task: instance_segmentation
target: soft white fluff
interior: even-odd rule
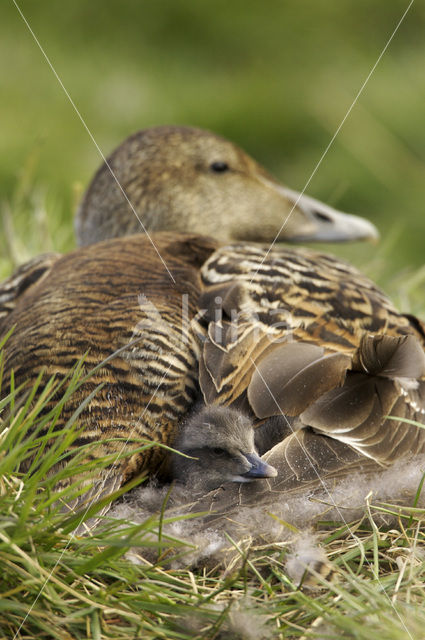
[[[305,586],[320,586],[320,583],[315,583],[315,576],[318,574],[327,576],[330,570],[327,570],[328,562],[326,554],[317,543],[316,536],[308,532],[304,532],[293,542],[291,550],[287,557],[285,568],[287,574],[292,580],[296,586],[302,584]]]
[[[164,526],[164,533],[185,541],[190,545],[182,556],[182,550],[176,547],[177,558],[170,558],[170,566],[177,568],[196,565],[206,561],[232,563],[231,558],[238,554],[226,534],[236,541],[244,540],[258,544],[270,544],[287,543],[294,545],[292,565],[290,556],[287,569],[296,582],[304,562],[323,559],[314,542],[304,543],[305,558],[297,564],[294,560],[301,557],[302,544],[298,535],[294,534],[294,527],[304,533],[320,521],[349,522],[365,514],[366,500],[375,505],[380,502],[388,502],[401,505],[411,505],[425,469],[425,459],[423,455],[414,458],[401,460],[388,469],[366,477],[359,474],[338,481],[333,480],[315,490],[291,492],[287,495],[282,494],[274,501],[260,502],[254,507],[239,507],[227,516],[213,522],[200,518],[179,521]],[[158,514],[169,487],[157,487],[153,484],[137,488],[125,496],[120,503],[115,504],[108,514],[108,518],[118,518],[140,523],[153,514]],[[176,487],[167,506],[166,515],[185,514],[184,503],[191,500],[191,488]],[[149,558],[149,552],[143,548],[133,550],[132,557],[135,561]],[[376,511],[374,517],[376,522],[391,524],[391,516]],[[418,506],[425,507],[425,496],[420,496]]]
[[[267,640],[275,635],[272,628],[267,627],[267,621],[268,617],[258,610],[256,603],[248,596],[233,600],[229,607],[229,601],[218,603],[220,602],[211,603],[211,608],[221,612],[226,609],[227,613],[214,637],[217,640]],[[204,625],[204,621],[195,608],[192,615],[186,617],[181,620],[180,625],[181,629],[187,634],[200,636]]]
[[[231,608],[227,621],[227,629],[223,630],[228,633],[227,637],[243,640],[265,640],[271,637],[272,631],[267,629],[265,625],[264,616],[260,616],[253,607],[249,606],[249,601],[240,601]]]

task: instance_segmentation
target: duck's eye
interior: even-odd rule
[[[226,451],[222,448],[215,447],[217,448],[213,448],[212,450],[215,455],[221,456],[226,455]]]
[[[219,173],[221,173],[225,172],[229,170],[229,166],[226,162],[222,161],[216,161],[212,163],[211,163],[210,167],[212,171]]]

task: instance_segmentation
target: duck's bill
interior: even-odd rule
[[[341,212],[315,199],[285,187],[280,187],[287,199],[292,205],[293,209],[288,215],[287,220],[282,222],[286,228],[285,239],[296,242],[303,241],[339,242],[359,240],[370,240],[376,243],[379,239],[379,233],[376,227],[370,221],[358,216]]]
[[[270,465],[260,458],[257,454],[253,453],[254,454],[245,454],[246,459],[247,459],[251,466],[251,468],[246,472],[239,477],[239,481],[247,481],[264,478],[269,478],[277,476],[277,471],[274,467]]]

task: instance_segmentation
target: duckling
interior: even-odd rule
[[[276,469],[262,460],[258,455],[254,442],[254,430],[252,422],[249,418],[238,411],[224,406],[195,407],[194,413],[181,427],[174,446],[179,452],[186,455],[172,454],[172,476],[181,484],[188,486],[192,493],[206,493],[228,481],[241,483],[250,482],[256,479],[273,477],[277,475]]]
[[[336,241],[379,238],[378,230],[367,220],[340,212],[314,199],[282,186],[261,166],[233,143],[209,131],[183,126],[160,126],[136,132],[117,147],[97,171],[84,196],[76,215],[75,226],[78,245],[83,246],[106,239],[149,230],[199,233],[212,236],[221,241],[243,240],[264,241],[286,240],[303,241]]]
[[[317,573],[329,580],[335,572],[318,545],[314,528],[321,520],[359,519],[364,513],[366,496],[373,491],[374,502],[392,500],[394,504],[411,504],[423,473],[423,457],[401,459],[389,470],[368,458],[357,453],[348,445],[317,434],[305,438],[306,431],[299,432],[299,456],[281,442],[262,458],[254,458],[254,463],[247,473],[241,473],[247,468],[246,451],[253,452],[254,429],[252,420],[239,411],[221,406],[204,407],[201,402],[180,426],[180,432],[174,445],[172,485],[152,483],[135,488],[114,505],[107,518],[109,524],[115,519],[140,523],[155,515],[162,514],[162,533],[170,538],[170,548],[167,552],[167,563],[176,568],[196,567],[220,563],[233,564],[237,559],[233,545],[229,544],[228,536],[237,541],[239,548],[251,544],[285,543],[292,552],[288,557],[287,571],[297,583],[302,582],[304,588],[318,588]],[[151,548],[133,548],[127,557],[139,563],[141,557],[152,562],[157,559]],[[173,553],[171,541],[176,538],[190,546],[188,550],[179,546]],[[187,518],[187,514],[197,514],[196,518]],[[313,464],[306,464],[306,454]],[[250,465],[253,461],[248,453]]]
[[[114,505],[107,518],[109,523],[114,519],[124,519],[139,523],[159,512],[163,513],[165,522],[163,531],[182,542],[187,541],[191,548],[178,559],[169,549],[167,562],[174,566],[191,566],[208,561],[212,556],[215,562],[226,562],[233,554],[229,552],[226,534],[279,542],[288,541],[289,546],[294,545],[298,555],[292,559],[293,570],[297,569],[297,583],[303,578],[303,586],[318,586],[309,569],[328,575],[329,567],[325,556],[316,545],[312,544],[312,535],[291,541],[281,527],[274,527],[272,517],[261,508],[266,504],[268,508],[279,509],[279,494],[271,490],[270,482],[265,488],[263,480],[276,480],[277,470],[258,456],[254,442],[255,432],[251,418],[236,410],[221,406],[205,406],[201,401],[194,408],[190,415],[180,426],[179,434],[174,444],[175,451],[172,455],[172,483],[159,486],[155,482],[135,488]],[[180,520],[179,516],[198,510],[211,512],[200,517]],[[253,491],[249,494],[256,498],[247,506],[243,487],[249,483]],[[128,555],[130,560],[140,557],[140,549],[133,549]],[[142,549],[143,558],[154,561],[155,557],[149,557],[149,549]],[[275,458],[282,467],[283,460],[275,454]],[[307,545],[309,553],[298,553]],[[259,513],[262,519],[262,527],[258,522]],[[240,523],[241,509],[244,516]],[[84,526],[90,529],[90,522]]]
[[[146,516],[146,510],[156,512],[161,509],[164,498],[167,497],[167,507],[180,508],[190,507],[194,499],[199,499],[213,491],[226,487],[230,483],[247,483],[266,478],[271,478],[277,475],[276,469],[259,457],[254,441],[255,430],[251,420],[239,411],[223,406],[206,406],[201,402],[197,402],[186,419],[182,420],[175,440],[169,462],[170,474],[163,478],[168,481],[157,488],[157,478],[148,487],[144,485],[132,491],[125,501],[128,510],[134,515],[131,504],[136,505],[141,497],[143,507],[135,506],[139,520]],[[85,522],[78,527],[77,533],[87,532],[101,522],[98,516]],[[119,504],[117,509],[113,509],[111,517],[121,510]],[[172,481],[172,487],[167,486]]]
[[[221,535],[225,532],[235,540],[248,538],[262,544],[292,540],[291,530],[307,531],[325,520],[349,522],[364,516],[367,497],[373,494],[373,504],[380,502],[410,506],[417,495],[424,469],[424,454],[402,456],[388,468],[357,452],[350,446],[335,439],[303,429],[289,442],[281,442],[262,457],[263,461],[274,466],[278,475],[258,482],[238,484],[227,482],[218,489],[191,496],[183,493],[178,496],[178,501],[170,503],[170,512],[166,512],[165,517],[172,515],[174,507],[185,506],[178,513],[206,514],[196,520],[193,529],[196,533],[214,532]],[[374,514],[375,520],[389,526],[394,518],[379,512]],[[134,503],[129,502],[125,516],[131,518],[137,510]],[[136,490],[134,501],[143,501],[142,488]]]
[[[227,534],[264,540],[284,542],[288,540],[288,535],[278,527],[272,526],[273,521],[263,509],[264,503],[270,508],[279,508],[277,493],[270,490],[269,479],[276,480],[277,470],[259,457],[254,444],[255,429],[249,417],[237,410],[221,406],[206,406],[200,401],[180,426],[171,458],[172,466],[171,484],[159,484],[154,481],[135,488],[114,504],[106,519],[109,524],[116,518],[122,523],[123,519],[139,523],[161,512],[164,518],[163,533],[190,545],[190,550],[182,553],[182,548],[178,547],[178,558],[170,548],[167,552],[167,564],[186,567],[208,562],[213,558],[215,563],[230,560],[233,554],[229,552]],[[323,573],[325,557],[319,548],[312,549],[312,535],[308,537],[310,554],[302,554],[302,559],[315,570]],[[155,555],[150,548],[133,548],[128,555],[129,560],[140,558],[140,552],[145,560],[155,561]],[[247,506],[242,488],[249,484],[252,488],[251,496],[257,497]],[[80,528],[82,533],[103,522],[98,520],[85,522]],[[210,512],[188,519],[179,517],[198,511]],[[243,512],[239,510],[238,500],[242,495],[244,499],[240,504]],[[262,519],[262,527],[258,522],[259,513]],[[300,572],[305,578],[306,567]],[[296,549],[300,541],[295,537]],[[263,487],[265,479],[269,486]],[[239,521],[242,512],[244,517]]]

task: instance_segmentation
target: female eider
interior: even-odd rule
[[[65,256],[51,255],[23,268],[2,285],[0,292],[3,316],[0,322],[0,339],[15,327],[4,348],[4,378],[25,391],[43,374],[39,392],[52,374],[61,382],[83,355],[87,369],[97,368],[65,404],[54,428],[60,430],[73,415],[83,430],[73,445],[91,446],[89,456],[116,455],[116,461],[100,473],[96,494],[107,494],[137,473],[164,474],[169,456],[161,446],[140,449],[140,440],[172,446],[187,414],[201,392],[207,404],[229,405],[250,416],[258,428],[257,446],[261,452],[281,442],[285,457],[299,456],[292,430],[300,430],[307,450],[311,436],[327,456],[329,441],[346,445],[355,453],[386,465],[407,452],[423,452],[425,444],[424,430],[404,422],[406,418],[424,423],[425,403],[424,329],[420,320],[398,313],[386,296],[358,271],[333,258],[312,251],[244,244],[224,245],[224,241],[180,232],[188,224],[229,240],[237,237],[273,239],[297,198],[275,182],[244,153],[214,135],[187,128],[162,128],[140,133],[125,142],[98,171],[82,203],[77,220],[79,243],[88,245]],[[279,238],[345,239],[375,235],[370,223],[342,215],[312,201],[300,199]],[[133,208],[150,233],[89,243],[101,238],[133,232]],[[118,188],[114,178],[124,182],[125,196]],[[174,231],[166,233],[154,230],[166,225]],[[319,468],[323,456],[318,445]],[[122,457],[122,440],[128,455]],[[390,413],[399,421],[387,420]],[[312,466],[306,457],[304,468]]]

